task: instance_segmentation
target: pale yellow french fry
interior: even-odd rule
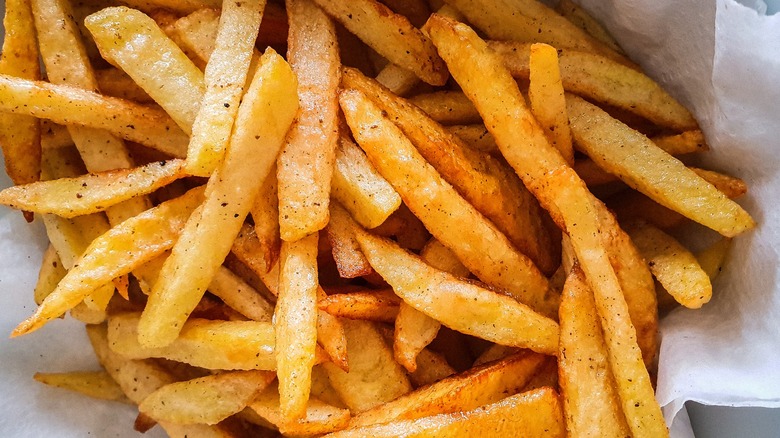
[[[288,421],[294,421],[304,416],[311,386],[311,375],[317,342],[317,308],[316,304],[318,283],[317,260],[318,233],[314,233],[296,242],[283,242],[280,257],[279,290],[278,299],[274,314],[280,399],[281,416]]]
[[[529,85],[528,94],[530,107],[534,116],[541,126],[550,143],[559,150],[570,166],[574,161],[574,155],[563,87],[561,82],[557,50],[550,45],[538,44],[531,44],[529,66]]]
[[[275,385],[271,385],[254,399],[249,407],[254,413],[273,425],[282,433],[297,436],[317,435],[331,432],[344,428],[348,423],[350,416],[349,410],[335,407],[311,396],[306,406],[306,413],[299,419],[290,421],[281,414],[279,391]]]
[[[190,135],[205,88],[203,74],[182,51],[159,27],[152,19],[140,11],[121,6],[106,8],[87,17],[85,23],[104,58],[123,70],[161,106],[184,132]]]
[[[484,32],[490,39],[506,41],[537,42],[545,43],[557,48],[575,49],[598,54],[622,63],[632,65],[631,61],[591,36],[584,31],[536,0],[521,0],[517,1],[501,0],[494,0],[482,2],[473,2],[466,0],[444,0],[461,12],[469,22]]]
[[[364,0],[345,2],[334,0],[316,0],[317,4],[368,45],[394,64],[412,71],[422,80],[432,85],[444,85],[448,76],[446,69],[429,40],[403,16],[394,13],[384,5],[374,0]]]
[[[668,293],[672,295],[683,306],[696,309],[709,302],[712,296],[712,286],[709,275],[702,268],[699,264],[696,257],[679,242],[671,236],[647,223],[639,223],[625,228],[632,240],[647,261],[651,272]]]
[[[276,378],[274,372],[253,370],[251,371],[241,371],[223,372],[195,379],[173,383],[163,386],[147,396],[139,406],[139,411],[158,421],[165,421],[182,424],[206,424],[213,425],[242,410]]]
[[[200,176],[209,176],[222,160],[229,141],[238,110],[240,100],[249,71],[255,41],[260,25],[266,0],[248,0],[239,2],[223,2],[219,26],[215,41],[215,47],[206,66],[204,77],[205,92],[192,127],[192,134],[188,150],[186,166],[189,173]]]
[[[377,170],[388,180],[405,200],[406,205],[418,216],[437,239],[453,251],[469,270],[486,283],[506,290],[514,297],[551,316],[557,308],[556,297],[548,295],[549,287],[545,278],[531,260],[515,249],[504,235],[461,196],[423,158],[398,127],[382,115],[382,111],[362,92],[352,89],[341,92],[340,98],[342,109],[358,143],[366,152],[369,159]]]
[[[87,327],[87,333],[100,363],[117,383],[128,398],[136,404],[140,404],[144,398],[161,387],[174,382],[176,378],[158,365],[147,361],[131,360],[123,357],[110,350],[105,325],[92,325]],[[209,438],[231,438],[230,432],[221,426],[195,425],[182,425],[175,423],[163,422],[159,425],[171,436],[187,436]]]
[[[567,430],[570,436],[591,437],[603,436],[618,437],[630,436],[625,417],[620,406],[613,375],[608,362],[606,347],[592,292],[586,284],[584,274],[576,264],[574,269],[569,275],[565,284],[560,310],[561,337],[560,341],[559,364],[560,382]]]
[[[270,171],[297,109],[295,97],[296,79],[288,64],[270,48],[265,54],[239,109],[234,132],[224,160],[209,180],[203,205],[187,222],[150,295],[139,328],[139,341],[149,347],[166,345],[174,340],[184,321],[200,300],[218,267],[222,264],[250,209],[263,181]]]
[[[29,0],[11,0],[5,3],[5,14],[3,22],[5,32],[0,60],[0,74],[33,80],[40,79],[40,66],[33,11]],[[41,168],[41,130],[39,120],[31,116],[5,113],[0,115],[0,144],[4,158],[6,172],[15,184],[26,184],[39,180]]]
[[[46,82],[36,82],[0,74],[0,110],[11,113],[28,115],[46,119],[65,125],[81,125],[99,129],[104,129],[128,140],[137,142],[176,157],[183,158],[186,154],[187,136],[171,119],[165,112],[155,108],[120,99],[104,96],[97,93],[69,86],[51,84]]]
[[[347,353],[347,343],[345,331],[343,325],[337,317],[318,310],[317,313],[317,338],[319,343],[331,359],[334,364],[343,370],[349,372],[349,367]],[[328,296],[321,287],[317,287],[317,300],[320,301]]]
[[[33,377],[38,382],[51,386],[70,390],[94,398],[106,400],[125,402],[129,402],[118,385],[106,371],[78,371],[76,372],[54,373],[35,373]]]
[[[100,212],[110,207],[137,196],[148,194],[175,180],[185,176],[183,160],[177,160],[154,162],[147,165],[134,168],[114,170],[68,178],[62,178],[9,188],[0,192],[0,203],[17,209],[44,214],[52,214],[67,218]]]
[[[721,271],[731,245],[731,239],[722,239],[701,251],[697,252],[695,255],[698,262],[701,267],[712,280],[719,275]]]
[[[331,187],[331,195],[347,209],[358,223],[367,228],[374,228],[382,224],[401,204],[401,198],[395,190],[372,166],[364,154],[354,142],[345,136],[340,136],[336,152],[335,165]]]
[[[334,23],[312,0],[287,0],[287,5],[290,27],[288,39],[288,59],[298,79],[298,95],[299,111],[278,160],[277,176],[279,199],[279,220],[281,239],[287,241],[296,241],[325,227],[329,217],[330,190],[338,135],[338,109],[337,92],[340,81],[340,61]]]
[[[33,315],[15,329],[11,336],[24,334],[37,329],[51,319],[59,316],[67,310],[72,308],[87,296],[116,277],[129,273],[134,268],[155,257],[173,246],[187,219],[203,198],[203,188],[192,190],[182,197],[166,202],[120,224],[92,241],[54,291],[46,298]]]
[[[454,437],[493,436],[562,437],[566,436],[559,398],[556,392],[550,388],[542,388],[537,390],[515,395],[493,403],[464,412],[434,415],[413,420],[402,420],[381,424],[347,429],[325,436],[329,438],[356,438],[369,436],[379,438],[389,438],[403,436],[425,438],[431,438],[443,436]]]
[[[318,305],[320,310],[341,318],[393,323],[398,315],[401,299],[389,289],[373,290],[334,294],[319,300]]]
[[[223,266],[218,269],[208,287],[209,292],[221,299],[224,303],[248,318],[255,321],[271,321],[273,316],[273,305],[266,300],[263,296],[231,271]]]
[[[62,279],[66,275],[67,271],[64,267],[54,246],[50,244],[44,253],[38,277],[34,291],[34,297],[36,304],[40,305],[47,296],[55,289],[57,285]]]
[[[435,268],[449,273],[455,276],[465,278],[469,277],[470,273],[466,267],[462,264],[455,254],[440,242],[433,237],[425,246],[420,253],[421,258],[427,263]]]
[[[606,112],[576,96],[567,95],[567,105],[573,134],[579,148],[585,152],[601,167],[609,170],[631,186],[665,206],[728,237],[732,237],[754,227],[756,223],[744,209],[676,159],[658,147],[643,135],[609,116]]]
[[[574,249],[596,298],[596,305],[604,328],[609,360],[616,377],[622,408],[626,414],[631,432],[636,436],[668,436],[667,430],[636,340],[636,335],[629,317],[628,307],[602,241],[598,213],[603,209],[572,169],[568,167],[559,152],[551,147],[528,110],[514,80],[497,55],[468,26],[434,15],[430,35],[454,78],[477,107],[505,157],[528,187],[571,239]],[[481,69],[472,69],[472,65],[480,65]]]
[[[468,410],[503,399],[508,395],[514,395],[524,387],[543,362],[544,356],[531,352],[515,355],[495,363],[471,369],[464,373],[449,377],[429,386],[423,387],[358,415],[350,421],[350,427],[364,426],[398,420],[409,420],[442,413],[448,413]]]
[[[356,236],[364,253],[374,268],[393,288],[396,294],[413,307],[454,330],[494,342],[507,345],[521,347],[548,354],[556,351],[558,340],[558,326],[554,321],[507,297],[459,279],[447,273],[429,266],[417,257],[407,252],[390,241],[370,234],[356,228]]]
[[[105,95],[145,104],[154,103],[153,99],[126,74],[122,71],[116,68],[107,68],[105,69],[99,69],[94,71],[99,90]]]
[[[171,25],[172,33],[178,41],[178,43],[185,51],[185,53],[190,53],[196,57],[198,61],[196,64],[203,64],[204,68],[215,48],[216,37],[219,29],[220,11],[216,9],[205,8],[200,9],[178,19]]]
[[[456,373],[456,372],[447,362],[445,358],[441,355],[432,351],[428,348],[424,348],[416,355],[416,364],[417,368],[414,372],[409,374],[410,379],[417,388],[422,387],[439,381]]]
[[[348,355],[349,374],[330,363],[323,364],[333,388],[353,413],[365,411],[374,407],[395,399],[411,390],[411,386],[403,369],[394,361],[392,352],[388,347],[381,335],[372,323],[364,321],[348,320],[342,320],[344,327],[348,345],[347,351]]]

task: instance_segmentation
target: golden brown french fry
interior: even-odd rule
[[[256,321],[271,321],[273,316],[273,305],[266,300],[261,294],[228,269],[223,266],[218,269],[208,287],[208,291],[216,296],[233,309],[250,319]]]
[[[426,265],[423,261],[388,240],[371,235],[357,228],[355,234],[367,258],[376,271],[393,286],[393,290],[408,304],[455,330],[497,343],[531,349],[544,353],[551,353],[557,349],[558,327],[554,321],[536,313],[528,307],[507,297],[459,279],[447,273]]]
[[[347,349],[349,368],[349,374],[333,364],[327,362],[322,365],[326,372],[333,388],[353,413],[362,412],[395,399],[411,390],[411,386],[403,369],[394,361],[392,352],[387,346],[384,340],[372,323],[364,321],[350,320],[342,320],[347,340]]]
[[[367,94],[409,138],[423,157],[471,204],[491,221],[524,254],[533,260],[544,273],[553,272],[558,263],[556,252],[551,250],[555,245],[541,218],[542,213],[536,201],[527,191],[509,166],[486,154],[470,150],[456,138],[430,119],[420,110],[403,99],[398,98],[375,82],[350,69],[345,69],[343,79],[345,87],[355,88]]]
[[[530,260],[514,248],[507,238],[469,204],[427,163],[397,126],[383,116],[380,109],[362,92],[355,90],[342,91],[340,98],[343,110],[354,135],[374,166],[397,190],[411,210],[418,216],[437,239],[453,251],[468,269],[488,284],[505,289],[516,298],[547,314],[551,314],[557,306],[555,296],[548,296],[548,287],[546,279]]]
[[[470,125],[452,125],[447,127],[447,130],[462,140],[470,149],[474,149],[483,152],[493,154],[498,153],[498,148],[490,132],[481,124],[472,124]]]
[[[353,226],[353,221],[345,209],[337,203],[330,204],[330,220],[327,227],[327,232],[328,240],[332,248],[332,252],[340,277],[345,278],[353,278],[371,274],[373,270],[368,262],[363,255],[357,242],[354,237]]]
[[[414,420],[396,421],[383,424],[348,429],[325,436],[331,438],[345,438],[370,436],[379,438],[405,436],[431,438],[441,436],[513,436],[536,437],[562,437],[566,436],[560,403],[557,393],[549,387],[520,394],[465,412],[435,415]]]
[[[336,150],[336,156],[331,189],[333,197],[341,203],[363,227],[374,228],[385,222],[390,215],[398,209],[401,204],[401,198],[392,186],[373,168],[363,152],[347,136],[341,136]]]
[[[431,37],[448,66],[453,77],[477,107],[506,159],[514,168],[529,189],[570,237],[576,253],[596,298],[596,305],[604,328],[609,360],[615,375],[622,406],[633,434],[644,436],[667,436],[668,433],[638,346],[623,292],[610,262],[601,237],[598,213],[603,209],[572,169],[567,167],[559,152],[548,144],[541,130],[529,112],[514,80],[497,55],[468,26],[434,15],[430,33]],[[481,69],[473,69],[473,65],[479,65]]]
[[[559,359],[559,374],[567,431],[571,436],[592,437],[602,436],[619,437],[630,436],[625,417],[620,407],[613,375],[608,361],[606,347],[592,292],[586,284],[584,275],[576,263],[565,283],[560,310],[561,333]]]
[[[190,174],[207,177],[218,167],[224,156],[238,111],[240,100],[250,69],[250,64],[266,1],[262,0],[248,0],[239,2],[223,2],[214,50],[208,60],[203,78],[205,90],[198,112],[192,124],[192,134],[187,152],[186,168]]]
[[[29,115],[50,120],[63,125],[80,125],[106,130],[128,140],[137,142],[176,157],[183,158],[186,153],[187,136],[173,122],[165,112],[155,108],[120,99],[104,96],[97,93],[69,86],[51,84],[44,82],[35,82],[0,74],[0,110],[17,114]]]
[[[47,296],[55,289],[57,285],[62,279],[66,275],[67,271],[64,267],[54,246],[50,244],[45,252],[44,252],[38,277],[34,291],[34,295],[35,303],[40,305]]]
[[[87,332],[92,346],[100,362],[106,370],[117,383],[128,398],[136,404],[140,404],[146,396],[163,386],[175,382],[175,377],[156,364],[147,361],[129,360],[119,355],[110,350],[108,342],[107,331],[105,325],[88,325]],[[163,422],[159,425],[171,436],[196,436],[206,438],[230,438],[229,431],[220,426],[196,425],[180,425],[176,423]]]
[[[288,64],[270,48],[265,54],[239,109],[236,125],[224,160],[209,180],[204,205],[187,222],[150,295],[139,328],[140,342],[150,347],[167,345],[175,338],[184,321],[200,300],[218,267],[223,263],[263,181],[270,171],[297,109],[297,102],[293,97],[297,82]]]
[[[317,4],[359,38],[394,64],[414,72],[422,80],[432,85],[444,85],[448,76],[446,69],[433,46],[423,33],[412,25],[407,18],[393,12],[382,4],[374,0],[364,0],[345,2],[334,0],[316,0]]]
[[[421,258],[427,263],[437,269],[448,272],[457,277],[461,277],[465,278],[469,277],[470,273],[467,268],[463,265],[453,252],[433,237],[425,246],[420,253]]]
[[[278,347],[276,354],[280,395],[280,406],[282,417],[289,421],[300,419],[304,415],[311,385],[311,374],[317,343],[317,294],[318,282],[317,261],[318,234],[314,233],[296,242],[283,242],[280,257],[279,290],[277,303],[274,314],[276,343]]]
[[[338,112],[337,91],[340,80],[340,60],[334,25],[330,18],[311,0],[289,0],[287,4],[290,26],[288,41],[288,58],[298,78],[298,97],[299,109],[297,117],[279,157],[277,172],[279,199],[279,218],[281,238],[286,241],[296,241],[325,227],[329,217],[330,189],[338,137]]]
[[[261,252],[264,256],[265,270],[268,271],[277,262],[281,246],[281,240],[279,226],[278,191],[277,186],[276,169],[272,168],[262,185],[259,192],[256,196],[250,211],[254,224],[255,233],[261,247]]]
[[[417,95],[409,98],[409,102],[418,107],[433,119],[442,124],[448,125],[455,124],[466,124],[481,123],[482,121],[478,114],[474,109],[473,104],[461,92],[453,91],[438,91],[430,93]]]
[[[121,6],[106,8],[87,17],[85,23],[104,58],[124,71],[165,110],[182,130],[188,134],[191,132],[205,88],[203,74],[182,51],[159,27],[152,19],[140,11]]]
[[[396,318],[399,312],[399,307],[401,300],[391,289],[384,290],[369,290],[330,295],[318,302],[319,309],[330,314],[338,317],[359,320],[363,320],[392,323]]]
[[[157,421],[165,421],[182,424],[206,424],[213,425],[242,410],[276,378],[274,372],[252,370],[250,371],[241,371],[223,372],[195,379],[173,383],[163,386],[147,396],[139,405],[139,411]]]
[[[167,9],[182,14],[187,14],[205,8],[220,8],[221,2],[214,0],[130,0],[125,2],[127,5],[145,12],[150,13],[162,9]]]
[[[588,14],[586,10],[570,0],[560,0],[554,9],[573,24],[586,32],[590,35],[606,45],[617,53],[623,54],[623,51],[615,40],[603,26],[594,18]]]
[[[712,285],[708,275],[699,264],[695,256],[673,237],[646,223],[638,223],[627,227],[626,230],[637,247],[647,261],[651,271],[667,292],[671,294],[679,303],[688,308],[699,308],[710,300],[712,296]]]
[[[30,0],[12,0],[5,3],[5,14],[3,22],[5,32],[0,60],[0,74],[33,80],[40,79],[40,65],[34,20]],[[38,181],[40,177],[41,143],[40,121],[30,115],[0,114],[0,144],[4,158],[6,172],[15,184],[25,184]]]
[[[731,239],[724,238],[719,240],[710,246],[695,254],[697,260],[700,266],[707,274],[712,281],[721,271],[729,249],[731,245]]]
[[[44,214],[53,214],[67,218],[99,212],[136,196],[148,194],[173,181],[185,176],[182,160],[152,162],[147,165],[129,169],[121,169],[67,178],[39,182],[9,188],[0,192],[0,203],[17,209]]]
[[[597,107],[573,95],[567,95],[567,102],[573,134],[579,148],[585,152],[600,166],[615,174],[625,182],[661,204],[728,237],[734,236],[754,227],[755,223],[747,212],[679,161],[658,147],[643,135],[622,124]]]
[[[55,373],[44,373],[38,372],[34,374],[33,378],[37,381],[47,385],[70,390],[94,398],[105,400],[124,402],[129,402],[120,388],[114,380],[104,371],[79,371],[75,372]]]
[[[531,45],[529,60],[529,84],[528,95],[531,111],[541,126],[550,143],[559,150],[566,161],[570,165],[575,161],[563,87],[561,82],[557,50],[552,46],[537,43]]]
[[[318,342],[323,348],[330,358],[333,363],[341,369],[348,372],[349,368],[347,353],[347,341],[345,331],[343,325],[337,317],[318,309],[317,314],[317,334]],[[317,301],[325,299],[327,295],[321,287],[317,287]]]
[[[92,241],[54,291],[46,298],[33,315],[18,326],[11,336],[22,335],[38,329],[49,320],[57,317],[80,302],[87,296],[116,277],[129,273],[134,268],[155,257],[173,246],[187,219],[203,198],[203,190],[199,188],[192,190],[182,197],[166,202],[122,223]]]
[[[672,155],[680,155],[684,154],[708,151],[709,147],[701,130],[693,129],[678,134],[654,136],[650,139],[660,148]]]
[[[259,416],[279,429],[281,433],[297,436],[304,436],[317,435],[332,432],[344,428],[349,420],[350,416],[349,410],[330,405],[314,397],[310,398],[306,406],[306,411],[303,417],[294,421],[287,420],[281,413],[279,391],[275,385],[271,385],[254,399],[249,405],[249,409]]]
[[[450,377],[428,386],[424,387],[360,414],[350,421],[350,428],[399,420],[409,420],[442,413],[465,411],[500,400],[521,390],[543,362],[544,355],[529,353],[515,355],[498,362],[471,369],[467,372]]]
[[[545,43],[560,49],[574,49],[597,54],[627,65],[632,65],[631,61],[591,36],[584,31],[536,0],[523,0],[512,2],[505,0],[494,0],[482,2],[471,2],[467,0],[444,0],[459,10],[467,19],[471,23],[485,33],[491,39],[505,41],[516,41],[529,43],[538,42]]]
[[[518,348],[505,346],[498,344],[494,344],[489,347],[474,361],[473,366],[483,365],[487,363],[503,359],[520,351]]]
[[[559,57],[561,79],[565,90],[599,102],[608,104],[638,115],[661,126],[681,131],[698,129],[697,123],[689,111],[664,90],[654,81],[642,73],[620,63],[594,54],[571,50],[561,50]],[[499,54],[514,77],[527,78],[529,73],[528,64],[528,56],[531,44],[500,42],[489,42],[490,47]],[[560,50],[564,47],[554,46]]]
[[[422,0],[388,0],[383,2],[393,11],[408,18],[411,23],[416,27],[420,27],[423,26],[431,12],[426,1]]]

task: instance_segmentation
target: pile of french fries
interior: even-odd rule
[[[732,200],[747,191],[739,178],[685,164],[708,147],[692,115],[628,59],[604,28],[569,0],[552,9],[534,0],[350,0],[239,0],[7,0],[0,74],[0,136],[7,172],[16,185],[0,192],[0,202],[44,223],[49,240],[34,293],[37,310],[11,333],[12,338],[35,331],[67,314],[83,322],[103,370],[36,374],[36,381],[138,406],[137,431],[160,425],[170,436],[476,436],[665,436],[669,434],[653,392],[659,316],[679,305],[696,309],[709,302],[731,238],[756,226],[751,216]],[[674,237],[677,227],[695,222],[724,236],[696,255]]]

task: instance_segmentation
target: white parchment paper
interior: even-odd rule
[[[662,340],[657,395],[670,425],[676,417],[673,434],[681,436],[688,433],[686,412],[677,413],[687,399],[719,405],[780,407],[780,295],[778,285],[778,244],[780,240],[780,209],[774,208],[780,194],[780,15],[766,16],[764,4],[759,0],[605,0],[581,0],[582,5],[603,21],[633,58],[695,113],[713,150],[707,158],[709,166],[741,176],[749,183],[750,195],[740,201],[761,224],[758,229],[736,239],[724,272],[715,283],[715,298],[701,310],[676,310],[662,322]],[[95,401],[36,383],[30,378],[35,371],[97,370],[82,325],[71,320],[55,321],[42,330],[19,339],[7,340],[6,335],[33,311],[32,291],[46,240],[41,224],[27,225],[19,213],[5,209],[0,210],[0,396],[0,436],[115,437],[138,436],[131,430],[135,409],[115,403]],[[0,187],[11,185],[6,176],[1,175]],[[160,431],[151,431],[145,436],[160,436]]]

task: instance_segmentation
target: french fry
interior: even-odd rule
[[[5,14],[3,22],[5,32],[0,60],[0,74],[33,80],[40,80],[40,68],[34,18],[29,0],[11,0],[5,4]],[[15,184],[25,184],[38,181],[40,177],[41,143],[41,131],[39,119],[27,115],[4,114],[0,116],[0,144],[4,158],[6,172]]]
[[[261,252],[265,255],[264,259],[266,271],[270,270],[272,266],[278,259],[279,253],[281,249],[281,241],[279,225],[278,195],[276,173],[276,169],[272,168],[261,187],[250,210],[251,215],[254,222],[254,227],[255,233],[261,246]]]
[[[34,299],[36,304],[40,305],[47,296],[55,289],[57,285],[62,279],[66,275],[67,271],[64,267],[54,246],[50,244],[45,252],[44,252],[38,277],[34,291]]]
[[[358,90],[348,90],[341,93],[342,109],[359,144],[367,153],[369,159],[375,167],[396,189],[410,208],[423,222],[436,238],[453,251],[468,269],[488,284],[505,289],[517,299],[527,303],[544,313],[550,314],[556,306],[554,296],[547,296],[548,288],[546,279],[530,260],[515,249],[507,239],[456,192],[419,154],[411,143],[394,124],[382,116],[379,108]]]
[[[335,407],[311,396],[306,406],[306,411],[303,417],[291,422],[281,415],[279,390],[273,385],[256,397],[249,405],[249,409],[262,418],[276,427],[284,434],[299,436],[319,435],[339,430],[345,427],[350,417],[350,410]]]
[[[362,412],[395,399],[411,390],[411,386],[403,369],[394,361],[392,352],[387,346],[381,335],[371,322],[351,320],[342,320],[347,340],[347,349],[349,368],[348,373],[340,369],[334,364],[326,363],[322,365],[326,372],[333,388],[353,413]]]
[[[335,0],[316,0],[317,4],[330,15],[377,52],[394,64],[414,72],[422,80],[432,85],[444,85],[448,76],[446,69],[430,41],[404,17],[394,13],[384,5],[374,0],[363,0],[348,2],[342,2]]]
[[[148,194],[173,181],[185,176],[182,160],[171,160],[151,163],[147,165],[129,169],[121,169],[73,177],[39,182],[9,188],[0,192],[0,203],[16,209],[44,214],[52,214],[67,218],[100,212],[110,207],[137,196]]]
[[[353,229],[353,220],[342,206],[337,203],[330,204],[330,220],[327,227],[327,233],[329,242],[332,248],[332,252],[340,277],[345,278],[354,278],[370,274],[374,271],[360,250],[359,245],[355,239]]]
[[[250,0],[239,2],[223,2],[219,25],[215,41],[215,47],[208,60],[203,78],[205,90],[199,109],[192,126],[192,133],[187,155],[186,168],[190,174],[208,177],[221,162],[228,144],[238,111],[240,99],[250,70],[250,63],[254,50],[254,44],[260,25],[265,5],[265,0]]]
[[[479,366],[491,362],[503,359],[520,351],[521,350],[515,347],[510,347],[498,344],[494,344],[489,347],[474,361],[473,366]]]
[[[274,313],[276,344],[278,346],[276,354],[280,396],[280,406],[282,417],[289,421],[300,419],[304,415],[311,385],[311,369],[314,364],[315,351],[317,344],[317,308],[316,304],[318,283],[317,265],[316,261],[318,234],[314,233],[300,240],[293,242],[283,242],[280,257],[279,289],[277,305]]]
[[[130,272],[135,267],[155,257],[173,246],[187,219],[202,200],[203,189],[194,189],[184,196],[160,205],[124,222],[92,241],[54,291],[49,294],[33,315],[22,323],[13,331],[12,336],[22,335],[38,329],[45,323],[72,308],[100,287],[111,282],[112,279]]]
[[[273,314],[273,305],[266,300],[261,294],[228,269],[223,266],[218,269],[208,287],[209,292],[221,299],[226,304],[251,320],[268,322],[272,320]]]
[[[561,333],[559,359],[559,376],[567,431],[572,436],[593,437],[600,436],[623,437],[630,435],[625,417],[620,407],[613,375],[608,362],[603,333],[597,314],[592,292],[586,284],[584,274],[576,264],[574,269],[569,275],[565,284],[560,311]]]
[[[199,378],[165,385],[147,396],[139,406],[140,412],[158,421],[165,421],[182,424],[216,424],[243,409],[276,378],[272,371],[244,371],[223,372]]]
[[[707,274],[712,281],[721,271],[731,245],[731,239],[724,238],[719,240],[710,246],[695,254],[697,260],[700,266]]]
[[[338,137],[338,113],[337,90],[340,80],[340,60],[334,25],[330,18],[311,0],[288,0],[287,6],[290,23],[290,30],[288,38],[288,59],[299,80],[298,89],[299,112],[279,157],[277,172],[279,199],[279,218],[281,238],[285,241],[296,241],[325,227],[329,217],[330,186]]]
[[[165,112],[155,108],[120,99],[103,96],[94,92],[68,86],[31,81],[0,74],[0,110],[17,114],[22,114],[47,119],[63,125],[80,125],[109,131],[125,139],[145,145],[182,159],[186,153],[187,135],[179,129]]]
[[[628,184],[665,206],[728,237],[738,234],[754,227],[755,223],[747,212],[676,159],[656,146],[644,136],[617,121],[598,108],[575,96],[567,95],[567,102],[573,134],[579,148],[587,153],[597,164],[615,174]]]
[[[376,271],[393,286],[393,290],[407,303],[452,329],[490,341],[507,345],[528,348],[544,353],[555,352],[558,340],[558,327],[555,322],[535,312],[528,307],[507,297],[458,279],[450,274],[431,267],[415,256],[406,252],[390,241],[369,234],[362,230],[356,229],[355,233],[364,253]]]
[[[364,426],[398,420],[410,420],[441,413],[447,413],[470,410],[483,405],[495,402],[520,391],[543,362],[544,356],[534,353],[515,355],[499,362],[491,363],[445,379],[431,385],[422,388],[355,416],[350,422],[349,428]]]
[[[346,406],[331,384],[326,372],[322,365],[316,365],[312,370],[312,388],[311,392],[312,396],[332,406],[340,408],[346,408]]]
[[[417,388],[435,383],[456,373],[456,372],[447,362],[443,356],[424,347],[416,356],[416,370],[408,375],[410,379]]]
[[[699,264],[695,256],[673,237],[646,223],[640,223],[626,228],[632,240],[647,261],[654,276],[664,288],[668,292],[683,306],[696,309],[709,302],[712,296],[712,285],[708,275]]]
[[[345,69],[343,82],[345,86],[361,90],[379,105],[412,142],[423,157],[471,204],[491,221],[524,254],[531,258],[545,273],[553,271],[558,263],[556,253],[548,249],[554,246],[552,237],[542,223],[541,210],[536,202],[507,165],[488,155],[470,150],[436,123],[432,121],[413,105],[391,94],[387,90],[353,70]]]
[[[425,246],[420,253],[421,258],[430,265],[435,268],[449,273],[457,277],[461,277],[465,278],[469,277],[470,273],[467,268],[463,265],[453,252],[437,240],[432,238]]]
[[[440,91],[424,94],[422,94],[409,98],[409,102],[418,107],[436,121],[444,125],[481,123],[482,121],[478,114],[474,109],[473,104],[461,92],[453,91]]]
[[[90,397],[99,399],[123,402],[129,402],[120,388],[114,380],[104,371],[82,371],[80,372],[50,373],[44,373],[38,372],[32,377],[37,381],[47,385],[70,390]]]
[[[487,153],[494,154],[498,152],[498,148],[490,132],[481,124],[472,124],[470,125],[452,125],[447,127],[447,130],[459,138],[471,149]]]
[[[338,294],[333,294],[326,297],[318,302],[319,309],[332,315],[338,317],[359,320],[364,320],[390,323],[394,322],[399,312],[399,306],[402,300],[391,290],[372,290],[361,292],[354,292]]]
[[[358,223],[367,228],[374,228],[382,224],[401,204],[401,198],[392,186],[373,168],[363,152],[347,136],[340,136],[336,152],[335,167],[331,184],[331,194],[345,208],[349,211]]]
[[[586,32],[590,35],[618,53],[623,54],[623,51],[618,44],[605,28],[584,9],[570,0],[560,0],[554,9],[573,24]]]
[[[336,317],[327,313],[317,310],[317,339],[334,364],[341,369],[348,372],[349,368],[347,353],[347,341],[344,327],[340,320]],[[320,301],[328,296],[321,287],[317,287],[317,300]]]
[[[431,37],[448,66],[453,77],[477,107],[505,157],[531,191],[557,222],[569,235],[588,282],[595,294],[597,308],[604,328],[609,360],[615,375],[622,406],[632,433],[638,436],[667,436],[668,432],[659,407],[654,397],[653,389],[638,346],[623,292],[604,248],[596,209],[601,209],[582,181],[566,164],[558,152],[548,144],[541,130],[529,112],[514,80],[500,60],[469,27],[435,15],[430,32]],[[480,65],[479,71],[470,67]],[[489,73],[490,81],[484,80]]]
[[[182,51],[159,27],[152,19],[140,11],[121,6],[106,8],[87,17],[84,22],[92,35],[103,57],[123,70],[161,106],[185,133],[190,134],[205,90],[204,78],[203,74]]]
[[[149,104],[154,102],[152,98],[141,88],[126,74],[121,70],[114,68],[107,68],[94,71],[99,90],[105,95],[136,102],[144,104]]]
[[[467,20],[486,34],[490,39],[506,41],[533,42],[545,43],[557,48],[566,49],[574,49],[598,54],[624,64],[633,65],[628,59],[611,49],[541,3],[534,0],[521,0],[517,2],[511,2],[504,0],[494,0],[476,3],[465,0],[444,0],[465,15]]]
[[[148,13],[161,9],[167,9],[182,14],[187,14],[205,8],[219,8],[222,3],[215,0],[130,0],[125,3],[132,7]]]
[[[420,27],[423,26],[431,12],[426,1],[422,0],[388,0],[384,2],[389,8],[395,12],[408,18],[411,23],[416,27]]]
[[[348,429],[325,436],[331,438],[344,438],[368,436],[386,438],[401,436],[429,437],[446,436],[492,436],[562,437],[566,436],[558,394],[548,387],[533,391],[516,395],[488,405],[465,412],[435,415],[414,420],[397,421],[384,424]]]
[[[561,83],[557,49],[551,46],[537,43],[531,45],[529,61],[529,86],[528,95],[531,111],[543,129],[550,143],[559,150],[566,161],[571,165],[574,161],[574,155],[563,87]]]
[[[200,9],[180,18],[171,25],[172,31],[171,33],[185,52],[192,58],[197,58],[196,66],[202,64],[204,70],[215,48],[217,35],[219,27],[220,13],[219,9]]]
[[[167,345],[175,338],[184,321],[200,299],[214,274],[229,252],[235,237],[239,232],[264,179],[270,171],[282,142],[297,109],[297,103],[293,98],[295,87],[295,77],[288,64],[270,48],[265,54],[239,109],[235,128],[224,160],[209,180],[204,203],[199,211],[188,220],[150,295],[139,328],[140,342],[150,347]]]

